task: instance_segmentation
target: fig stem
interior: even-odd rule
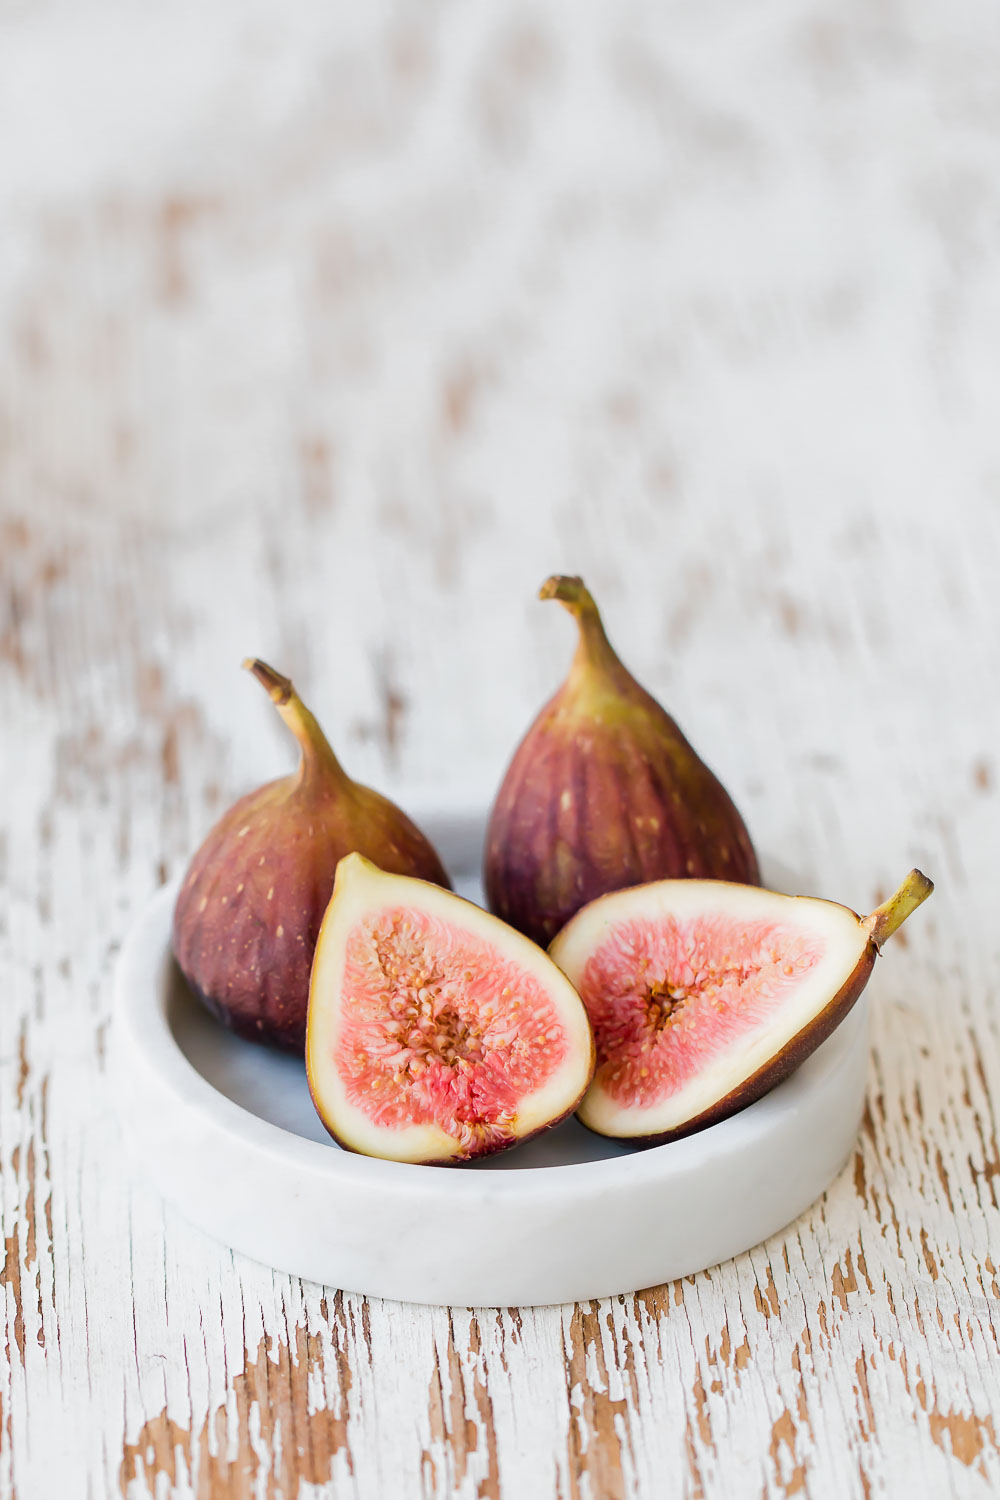
[[[934,889],[933,882],[917,869],[912,869],[896,892],[864,919],[862,925],[867,928],[871,940],[879,950],[917,907],[923,903]]]
[[[353,784],[340,764],[318,722],[299,697],[291,680],[260,659],[247,657],[242,664],[266,690],[284,722],[293,734],[301,747],[300,782],[304,782],[317,775],[326,782],[336,778],[345,788]]]
[[[553,575],[546,580],[539,592],[540,600],[556,599],[565,606],[575,619],[580,633],[580,638],[573,668],[601,667],[619,672],[624,670],[607,637],[599,611],[593,598],[580,576]]]

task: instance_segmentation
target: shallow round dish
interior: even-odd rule
[[[748,1109],[692,1137],[643,1151],[591,1135],[573,1119],[523,1146],[467,1167],[439,1168],[395,1163],[348,1154],[327,1137],[313,1109],[300,1061],[237,1039],[216,1023],[189,993],[171,958],[169,938],[176,883],[159,891],[139,917],[119,956],[112,1050],[113,1080],[126,1135],[138,1164],[187,1218],[228,1245],[270,1266],[345,1290],[422,1303],[481,1306],[531,1305],[580,1300],[633,1291],[698,1271],[753,1246],[794,1219],[827,1187],[852,1150],[863,1110],[867,1053],[867,1002],[864,996],[840,1027],[786,1082]],[[417,818],[438,846],[460,893],[479,899],[478,868],[483,819],[455,814]]]

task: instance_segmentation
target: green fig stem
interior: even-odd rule
[[[581,675],[594,668],[621,674],[624,670],[606,635],[599,611],[589,591],[581,578],[577,576],[552,575],[542,586],[539,592],[540,600],[556,599],[566,607],[576,620],[580,634],[579,642],[571,671],[572,676]]]
[[[933,882],[916,869],[912,869],[896,892],[864,919],[862,925],[867,928],[871,940],[879,950],[916,908],[924,902],[934,889]]]
[[[246,658],[242,664],[266,690],[281,717],[300,745],[302,754],[299,771],[300,785],[317,778],[329,784],[332,779],[346,789],[353,784],[343,769],[316,719],[300,698],[291,681],[262,660],[255,658]]]

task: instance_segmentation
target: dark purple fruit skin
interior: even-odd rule
[[[742,818],[724,787],[694,751],[671,716],[617,663],[613,691],[600,697],[570,681],[545,705],[515,752],[494,804],[485,841],[484,880],[489,910],[544,947],[584,904],[612,891],[664,878],[711,878],[759,885],[757,858]]]
[[[302,1055],[304,1051],[311,965],[322,918],[332,893],[337,863],[343,855],[357,850],[389,872],[413,875],[450,889],[449,879],[433,847],[401,810],[379,794],[356,783],[324,789],[294,775],[270,783],[243,797],[215,825],[191,862],[174,909],[173,951],[186,980],[210,1012],[239,1036]]]

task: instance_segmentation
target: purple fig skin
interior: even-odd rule
[[[299,770],[245,795],[218,821],[192,859],[176,903],[173,922],[173,952],[186,981],[210,1012],[239,1036],[304,1055],[311,964],[321,923],[333,889],[337,864],[343,855],[358,851],[390,872],[416,876],[450,889],[449,879],[432,845],[398,807],[376,792],[351,780],[341,767],[317,723],[296,694],[290,681],[256,659],[244,663],[265,687],[302,747]]]
[[[568,679],[541,711],[516,750],[497,795],[487,831],[484,862],[484,882],[489,910],[544,947],[584,904],[615,890],[664,878],[712,878],[759,885],[758,861],[744,822],[724,787],[698,756],[670,715],[632,677],[609,644],[595,603],[580,578],[554,576],[544,584],[539,597],[559,599],[575,617],[581,634]]]

